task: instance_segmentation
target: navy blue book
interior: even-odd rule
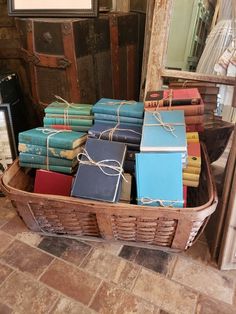
[[[122,175],[123,166],[126,153],[126,145],[122,143],[89,138],[86,143],[85,149],[80,161],[79,166],[73,185],[71,195],[76,197],[111,202],[115,202],[119,201],[120,193],[121,191]],[[117,166],[117,170],[113,168]]]
[[[141,126],[139,127],[131,126],[124,124],[120,124],[115,131],[112,136],[112,140],[115,141],[127,143],[140,144],[142,132],[142,128]],[[99,123],[95,122],[95,124],[89,129],[88,133],[89,137],[98,138],[101,136],[101,139],[108,140],[109,138],[109,134],[111,133],[111,129],[115,127],[116,123],[107,124],[105,123]]]

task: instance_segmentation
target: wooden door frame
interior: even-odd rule
[[[152,0],[148,1],[147,8],[148,13],[147,18],[152,20],[152,25],[150,29],[150,20],[146,21],[145,42],[142,71],[142,77],[140,97],[142,101],[148,91],[161,89],[164,77],[209,82],[226,85],[231,85],[235,86],[236,81],[235,77],[225,76],[211,75],[200,73],[184,71],[172,70],[165,68],[167,52],[167,46],[169,34],[171,16],[173,5],[173,0]],[[235,106],[236,101],[234,96],[233,105]],[[144,54],[148,52],[148,56]],[[145,88],[144,85],[144,80],[145,82]],[[146,39],[150,38],[150,40]]]

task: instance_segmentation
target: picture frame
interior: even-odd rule
[[[18,154],[17,153],[16,141],[15,138],[13,125],[11,115],[11,111],[10,104],[0,104],[0,173],[10,164],[11,164]]]
[[[98,14],[98,0],[69,0],[65,1],[61,0],[49,0],[45,1],[37,0],[30,1],[20,0],[8,0],[8,14],[11,16],[19,16],[42,17],[96,17]]]

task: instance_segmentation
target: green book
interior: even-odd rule
[[[20,152],[19,157],[20,162],[26,163],[45,164],[46,166],[47,162],[47,156],[32,154]],[[71,160],[53,157],[49,157],[48,160],[49,165],[60,166],[71,167],[75,167],[78,163],[78,161],[76,157],[75,158]]]
[[[50,104],[44,109],[45,113],[61,114],[76,115],[91,115],[92,109],[93,106],[90,104],[71,104],[70,108],[66,103],[54,102]]]
[[[59,125],[79,126],[92,126],[93,122],[93,120],[77,119],[68,119],[64,120],[64,118],[49,118],[45,117],[43,120],[44,124]]]
[[[51,157],[63,158],[66,159],[71,160],[77,156],[80,152],[82,152],[84,146],[79,146],[72,150],[66,150],[58,148],[49,147],[48,150],[48,156]],[[29,144],[19,143],[18,147],[18,151],[20,152],[37,155],[41,155],[46,156],[47,154],[47,150],[46,146],[42,146]]]
[[[21,167],[34,168],[46,170],[57,171],[55,172],[70,173],[74,173],[76,169],[76,168],[71,167],[59,166],[50,165],[49,164],[48,169],[46,165],[40,164],[29,163],[19,162],[19,164]]]
[[[65,149],[73,149],[84,143],[87,137],[87,134],[83,132],[76,132],[68,130],[58,130],[47,128],[40,127],[36,128],[30,130],[19,133],[19,143],[32,144],[34,145],[47,146],[47,140],[49,137],[48,143],[48,147],[53,147]]]
[[[70,130],[76,132],[86,132],[92,127],[88,126],[67,126],[56,124],[57,125],[53,124],[44,124],[44,127],[47,128],[58,129],[56,130],[61,129]]]

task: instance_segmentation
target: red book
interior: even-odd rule
[[[185,116],[185,121],[186,125],[191,124],[203,124],[204,122],[204,116],[202,115],[195,115],[193,116]]]
[[[186,105],[180,106],[182,105],[174,106],[170,106],[158,107],[158,111],[161,111],[166,110],[164,111],[171,110],[169,111],[178,110],[184,110],[184,115],[187,116],[203,115],[204,113],[204,103],[201,103],[197,105]],[[145,110],[148,111],[153,111],[157,109],[156,107],[146,107]]]
[[[72,184],[73,176],[71,176],[51,171],[49,171],[40,169],[36,171],[36,174],[34,186],[34,192],[36,193],[45,194],[49,194],[66,196],[70,196],[71,192],[71,188]]]
[[[187,125],[186,126],[186,132],[203,132],[204,130],[204,125],[202,124],[189,124]]]
[[[144,103],[146,108],[147,107],[155,107],[159,105],[160,107],[164,106],[168,106],[172,105],[177,106],[182,105],[180,106],[187,105],[195,105],[200,104],[201,100],[201,97],[199,92],[197,88],[187,88],[185,89],[171,89],[156,91],[151,91],[147,92]]]

